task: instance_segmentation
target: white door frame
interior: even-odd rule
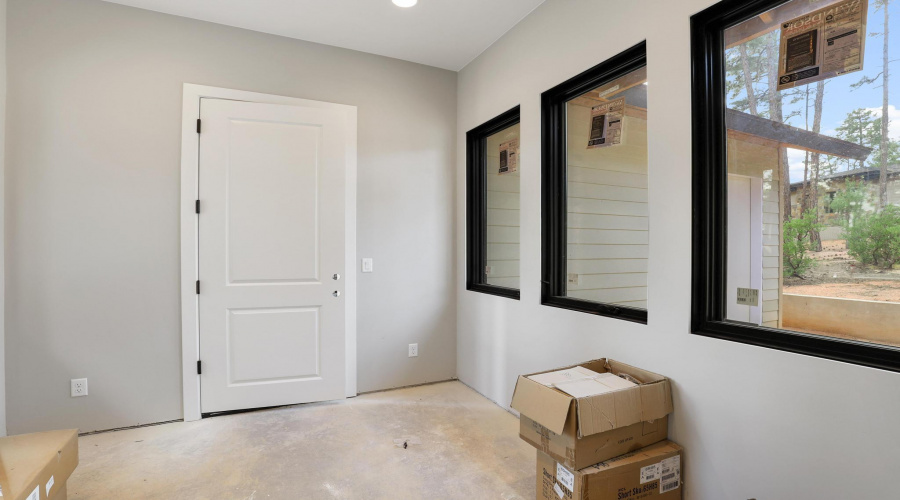
[[[197,372],[197,362],[200,358],[199,344],[198,299],[195,288],[198,277],[198,217],[195,211],[195,205],[198,195],[199,154],[199,137],[197,130],[201,98],[213,98],[263,103],[334,109],[345,113],[349,138],[347,142],[346,181],[345,259],[346,379],[345,396],[352,397],[357,396],[356,313],[356,271],[357,137],[357,107],[275,95],[190,84],[185,83],[183,89],[182,142],[181,169],[181,303],[182,329],[183,417],[185,421],[199,420],[201,416],[200,393],[200,378]]]
[[[759,291],[759,301],[758,306],[749,306],[749,321],[758,325],[762,325],[763,296],[762,298],[763,284],[763,223],[763,181],[761,177],[755,177],[737,174],[727,174],[728,178],[733,177],[748,180],[750,189],[749,203],[750,225],[749,243],[750,251],[750,276],[749,287]],[[736,291],[736,287],[727,284],[729,292]]]

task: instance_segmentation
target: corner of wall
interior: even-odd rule
[[[0,234],[3,242],[0,246],[0,437],[7,435],[6,418],[5,349],[5,216],[5,157],[6,83],[6,54],[7,0],[0,0]]]

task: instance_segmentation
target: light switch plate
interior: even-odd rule
[[[369,273],[373,272],[373,259],[371,258],[363,258],[362,261],[362,272],[365,273]]]

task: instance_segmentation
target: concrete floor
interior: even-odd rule
[[[518,419],[458,381],[363,395],[343,402],[310,404],[206,419],[197,422],[175,423],[80,437],[80,464],[68,482],[70,499],[216,499],[484,499],[517,500],[535,498],[535,450],[518,438]]]

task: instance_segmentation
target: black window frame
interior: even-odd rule
[[[486,145],[488,137],[520,123],[520,106],[517,106],[467,132],[466,138],[467,158],[467,176],[466,180],[467,198],[467,277],[466,284],[467,290],[520,300],[521,290],[486,283],[485,269],[487,260],[487,193],[486,189],[487,175],[487,156]]]
[[[541,303],[544,305],[646,324],[649,310],[578,299],[566,295],[567,223],[567,194],[566,107],[567,102],[609,82],[647,65],[646,42],[643,41],[590,69],[543,93],[541,98],[542,114],[542,274]]]
[[[725,107],[725,29],[786,3],[790,0],[761,0],[729,1],[725,0],[691,17],[692,67],[693,227],[692,297],[691,330],[693,334],[892,371],[900,371],[900,349],[876,344],[765,327],[725,320],[726,303],[727,179]]]

